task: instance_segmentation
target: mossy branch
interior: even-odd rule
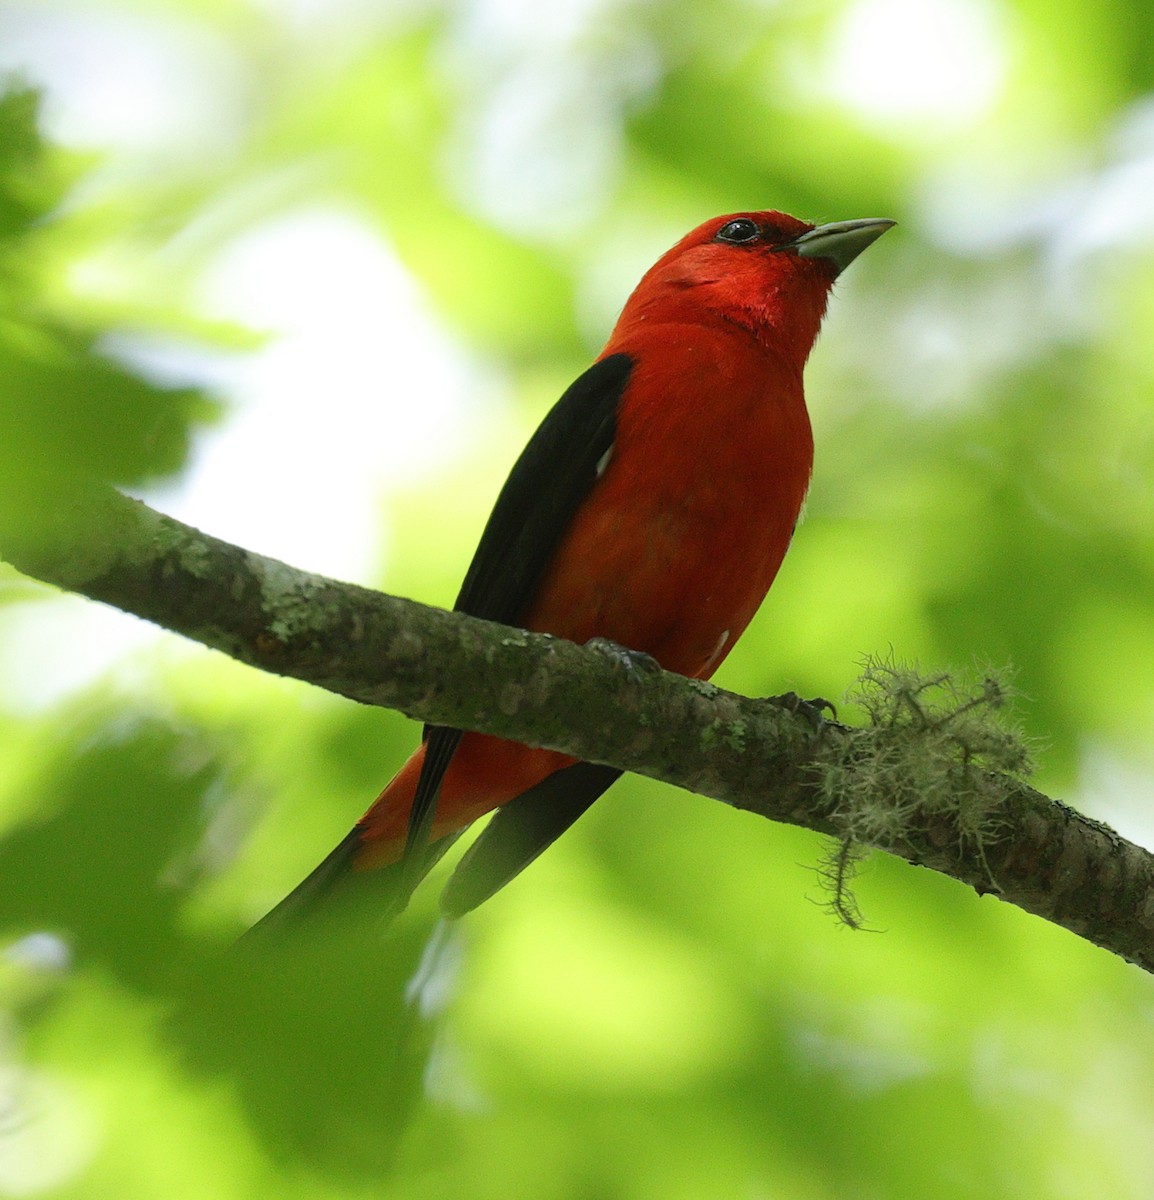
[[[860,923],[847,885],[860,848],[874,846],[945,874],[1062,926],[1148,970],[1154,970],[1154,857],[1107,828],[1040,794],[1022,780],[1029,763],[1018,739],[990,717],[1004,694],[991,678],[974,694],[958,694],[949,676],[928,680],[893,665],[869,663],[860,687],[871,726],[857,729],[822,720],[790,698],[750,699],[668,673],[633,670],[613,652],[510,629],[307,573],[212,538],[106,488],[40,481],[30,501],[27,480],[0,493],[0,554],[27,575],[131,612],[265,671],[297,678],[364,703],[392,707],[420,720],[489,732],[644,774],[778,821],[799,825],[841,839],[829,867],[836,910],[851,924]]]

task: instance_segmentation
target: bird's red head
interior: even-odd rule
[[[855,220],[816,226],[775,210],[718,216],[694,229],[654,264],[627,301],[610,344],[619,343],[630,330],[655,324],[734,324],[744,327],[800,370],[816,339],[832,284],[841,270],[894,223],[883,219]]]

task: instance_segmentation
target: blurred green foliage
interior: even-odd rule
[[[77,173],[41,142],[37,127],[37,95],[29,89],[11,90],[0,101],[0,431],[0,468],[6,476],[19,471],[82,471],[121,484],[137,484],[178,471],[187,454],[190,424],[212,412],[209,402],[190,389],[161,388],[102,353],[97,343],[104,330],[58,310],[43,279],[45,263],[61,252],[54,217]]]
[[[52,145],[38,133],[35,93],[14,84],[0,105],[0,468],[10,504],[24,469],[83,470],[134,488],[179,477],[221,403],[206,397],[214,354],[248,337],[205,282],[236,243],[290,214],[326,209],[355,215],[405,266],[447,337],[486,378],[435,468],[380,487],[381,585],[437,603],[450,601],[492,497],[525,435],[590,356],[638,274],[682,232],[714,212],[773,205],[817,220],[887,214],[902,225],[846,275],[807,375],[819,453],[809,508],[777,586],[719,680],[735,690],[840,695],[870,652],[951,668],[1012,665],[1045,786],[1150,843],[1154,704],[1154,421],[1151,15],[1138,0],[1087,6],[1006,0],[575,3],[548,10],[509,3],[124,3],[0,3],[0,45],[29,47]],[[339,839],[416,739],[409,725],[161,640],[44,697],[36,686],[132,626],[61,601],[10,572],[0,576],[0,902],[4,1023],[0,1196],[540,1198],[1146,1197],[1150,1189],[1154,1064],[1150,980],[1059,930],[891,859],[870,862],[857,888],[870,932],[840,929],[822,907],[819,840],[638,779],[623,782],[514,886],[430,948],[431,897],[387,936],[363,913],[282,946],[231,941]],[[182,379],[122,352],[127,337],[186,347]],[[115,93],[129,138],[96,152],[90,126]],[[327,464],[305,451],[296,479],[322,511]],[[253,510],[287,507],[251,461]],[[423,378],[408,374],[385,403],[421,407]],[[149,126],[150,111],[183,98],[193,116]],[[176,54],[158,91],[139,64]],[[379,357],[402,359],[382,312]],[[333,419],[323,390],[313,420]]]

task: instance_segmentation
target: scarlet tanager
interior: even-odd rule
[[[599,637],[650,657],[667,670],[707,680],[729,653],[768,592],[791,540],[811,475],[812,438],[801,378],[837,274],[894,223],[883,219],[852,220],[816,226],[774,210],[716,217],[693,230],[657,261],[630,296],[603,351],[554,406],[521,454],[497,500],[456,601],[456,611],[584,643]],[[420,745],[345,839],[274,912],[278,918],[345,886],[367,869],[384,867],[392,878],[394,910],[462,828],[495,808],[496,815],[463,858],[441,898],[447,915],[466,913],[508,881],[576,820],[621,772],[479,733],[429,726]]]

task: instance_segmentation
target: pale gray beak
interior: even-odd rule
[[[824,224],[801,236],[780,249],[791,249],[801,256],[827,259],[834,264],[839,274],[863,251],[897,222],[879,217],[835,222]]]

